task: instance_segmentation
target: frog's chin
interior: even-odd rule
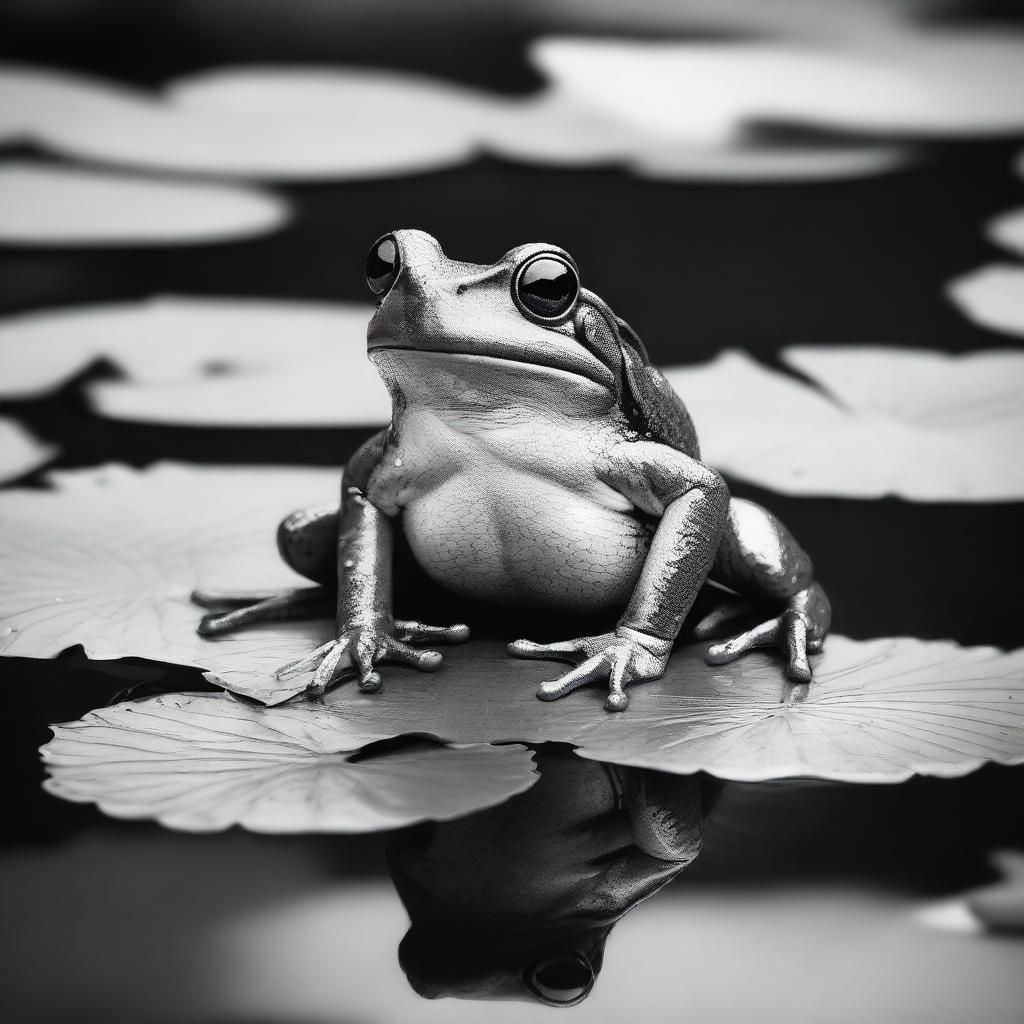
[[[454,375],[471,380],[476,385],[489,385],[500,391],[515,388],[516,384],[543,381],[559,385],[563,389],[599,391],[603,397],[615,402],[615,380],[610,370],[593,357],[570,358],[559,353],[548,354],[545,359],[532,359],[529,350],[516,350],[514,354],[485,353],[428,348],[406,344],[377,341],[368,344],[368,356],[385,380],[421,379],[426,371],[444,369]]]

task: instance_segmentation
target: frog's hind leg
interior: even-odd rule
[[[807,656],[821,651],[831,623],[831,604],[822,586],[814,579],[812,562],[787,529],[774,515],[753,502],[735,498],[731,499],[728,520],[710,576],[738,596],[739,600],[720,606],[695,626],[694,635],[704,640],[724,631],[734,635],[710,647],[704,660],[711,665],[725,664],[756,648],[775,647],[785,656],[788,676],[795,682],[809,682],[813,673]]]
[[[337,503],[297,511],[284,519],[278,527],[277,542],[282,559],[295,571],[320,585],[273,592],[244,593],[198,590],[192,593],[192,602],[211,611],[200,620],[197,631],[203,636],[221,635],[248,625],[312,617],[331,612],[335,593],[338,522],[339,512]]]

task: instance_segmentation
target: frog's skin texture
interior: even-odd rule
[[[418,230],[402,230],[383,237],[371,251],[368,274],[381,302],[368,327],[368,352],[392,396],[393,422],[358,450],[346,466],[340,506],[296,512],[282,523],[278,540],[284,559],[306,578],[337,589],[337,639],[281,672],[316,669],[310,692],[317,695],[334,681],[347,654],[365,691],[380,689],[379,663],[391,659],[431,671],[441,666],[441,653],[412,647],[413,642],[462,642],[469,628],[394,621],[392,610],[393,530],[402,529],[417,560],[434,580],[470,598],[572,611],[619,614],[613,631],[544,645],[518,639],[508,647],[513,656],[570,661],[574,668],[542,686],[537,696],[550,701],[592,681],[608,681],[607,709],[622,710],[628,705],[627,685],[663,675],[675,638],[707,579],[739,598],[696,625],[695,634],[708,637],[743,610],[756,615],[753,627],[709,648],[709,663],[724,663],[757,646],[780,648],[793,680],[810,680],[808,653],[819,651],[830,624],[830,605],[805,553],[773,514],[750,502],[732,499],[720,475],[700,462],[696,434],[683,404],[649,360],[636,334],[596,295],[580,287],[572,257],[553,245],[519,246],[490,266],[450,261],[434,238]],[[207,594],[195,598],[213,609],[199,629],[209,636],[255,621],[305,614],[319,592],[301,589],[248,607]],[[562,276],[529,286],[538,267]]]
[[[533,788],[500,806],[454,821],[421,825],[395,833],[388,840],[388,865],[412,923],[399,948],[399,959],[413,989],[428,998],[536,1000],[554,1005],[573,1005],[585,999],[602,967],[606,938],[617,921],[683,871],[700,853],[703,822],[714,796],[713,784],[698,777],[681,777],[587,761],[556,745],[547,745],[536,751],[540,777]],[[563,988],[545,986],[545,965],[563,964]]]

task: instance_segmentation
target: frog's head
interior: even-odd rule
[[[516,247],[491,266],[449,260],[434,237],[419,230],[398,230],[384,236],[371,247],[367,260],[367,281],[380,302],[367,330],[370,356],[382,351],[407,350],[475,358],[476,362],[493,361],[495,371],[501,371],[500,361],[522,363],[578,375],[612,392],[615,388],[615,373],[597,355],[577,340],[574,321],[581,302],[580,274],[570,254],[556,246],[538,243]]]
[[[567,405],[587,409],[619,407],[638,430],[669,436],[693,431],[682,405],[650,361],[637,335],[601,298],[581,286],[580,271],[570,253],[555,245],[537,242],[513,248],[492,265],[481,265],[450,260],[433,237],[419,230],[397,230],[384,235],[369,249],[366,279],[379,304],[368,327],[368,354],[394,395],[438,375],[451,374],[490,394],[512,395],[518,389],[550,403],[564,397]]]

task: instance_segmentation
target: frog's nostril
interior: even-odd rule
[[[368,286],[378,298],[382,298],[394,283],[400,269],[400,258],[397,244],[393,236],[389,234],[377,240],[368,252],[366,264],[366,274]]]

